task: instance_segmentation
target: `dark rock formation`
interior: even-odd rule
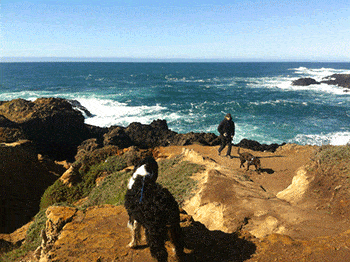
[[[219,145],[220,144],[220,140],[219,139],[215,134],[211,133],[197,133],[189,132],[191,133],[181,134],[177,134],[172,141],[172,144],[182,146],[197,143],[204,145],[211,146]]]
[[[77,146],[83,141],[89,137],[89,133],[84,123],[84,118],[81,112],[73,109],[71,104],[64,99],[54,98],[40,98],[33,102],[22,99],[17,99],[6,102],[0,102],[0,113],[2,117],[0,122],[3,134],[1,140],[8,142],[12,142],[20,138],[28,139],[34,142],[38,153],[44,154],[56,159],[72,159],[76,153]]]
[[[73,108],[78,110],[82,112],[82,113],[88,117],[92,117],[93,115],[82,105],[81,104],[79,101],[75,100],[67,100],[73,107]]]
[[[323,78],[324,80],[321,81],[321,83],[324,83],[332,85],[337,85],[344,88],[350,89],[350,74],[333,74],[333,75]]]
[[[125,148],[129,147],[133,145],[133,143],[131,139],[127,133],[125,132],[125,128],[117,126],[115,127],[111,127],[108,133],[104,134],[104,138],[103,143],[104,146],[112,145],[116,145],[121,148]]]
[[[312,78],[301,78],[293,81],[292,80],[292,85],[297,86],[307,86],[315,84],[321,84],[314,79]]]
[[[39,205],[41,197],[47,187],[51,185],[57,178],[49,169],[44,162],[38,160],[38,156],[35,154],[33,144],[29,141],[17,141],[19,142],[8,144],[0,144],[0,154],[1,158],[0,165],[0,183],[1,187],[0,194],[0,233],[9,233],[26,223],[39,211]]]
[[[310,78],[301,78],[293,81],[292,84],[292,85],[297,86],[306,86],[314,84],[319,84],[323,83],[331,85],[336,85],[343,88],[350,89],[350,74],[333,74],[333,75],[322,78],[324,79],[320,82],[318,82],[314,79]]]
[[[286,143],[279,144],[275,143],[269,145],[265,144],[261,144],[258,142],[253,140],[243,139],[239,142],[239,143],[234,146],[236,146],[244,148],[249,149],[256,151],[260,151],[265,152],[263,151],[275,152],[278,147],[281,146],[285,145]]]
[[[149,125],[142,124],[137,122],[131,123],[127,128],[116,126],[110,128],[108,133],[104,134],[104,138],[103,145],[115,145],[121,148],[126,148],[132,146],[136,146],[143,149],[161,146],[178,145],[189,145],[195,143],[199,143],[203,145],[218,145],[219,141],[216,135],[212,133],[195,133],[191,132],[186,134],[179,134],[169,129],[165,120],[155,120]]]
[[[139,123],[132,123],[125,129],[125,133],[129,136],[134,145],[143,148],[148,148],[160,146],[167,146],[171,144],[171,139],[177,134],[169,129],[165,120],[154,120],[150,125],[146,125]]]

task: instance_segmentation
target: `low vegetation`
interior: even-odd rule
[[[90,206],[106,204],[119,205],[123,204],[128,181],[133,171],[126,168],[129,161],[128,156],[120,155],[108,156],[105,160],[95,163],[87,168],[80,169],[81,181],[75,185],[68,187],[58,180],[51,186],[47,189],[42,197],[40,206],[42,210],[34,217],[34,222],[28,230],[25,243],[19,248],[8,253],[1,257],[2,261],[14,261],[18,258],[22,257],[30,251],[34,251],[40,244],[40,231],[44,228],[46,220],[45,212],[47,208],[52,205],[61,205],[74,206],[80,199],[87,198],[79,208],[83,209]],[[193,174],[203,170],[202,166],[185,161],[182,161],[181,157],[177,157],[172,159],[165,159],[158,162],[159,166],[159,173],[158,182],[168,189],[174,196],[180,205],[184,200],[188,198],[196,187],[196,182],[190,178]],[[96,179],[100,177],[104,177],[100,184],[96,187]]]
[[[40,245],[41,241],[40,234],[41,230],[45,227],[45,225],[47,218],[45,214],[46,208],[45,210],[41,210],[34,218],[32,223],[27,231],[27,233],[25,241],[21,246],[20,248],[12,250],[13,251],[8,252],[2,256],[0,255],[0,261],[8,262],[13,261],[18,261],[18,259],[26,255],[29,251],[33,251]]]

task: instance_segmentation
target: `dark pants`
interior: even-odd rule
[[[232,142],[232,138],[230,137],[220,136],[221,140],[221,144],[219,150],[218,150],[220,155],[221,151],[225,148],[226,144],[228,147],[226,155],[230,155],[231,154]]]

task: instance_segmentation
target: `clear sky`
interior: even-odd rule
[[[114,1],[92,0],[30,0],[26,1],[14,0],[1,0],[1,57],[31,58],[36,57],[105,58],[158,59],[211,59],[228,61],[341,61],[350,62],[350,0],[220,0],[216,1],[202,0],[118,0]]]

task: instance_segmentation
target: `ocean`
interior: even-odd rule
[[[325,84],[300,87],[291,85],[292,81],[302,77],[311,77],[319,81],[324,77],[337,73],[350,74],[350,63],[303,63],[299,62],[269,63],[141,63],[59,62],[53,63],[47,62],[31,63],[0,63],[1,80],[0,85],[0,101],[21,98],[31,100],[41,97],[58,97],[77,100],[93,114],[90,118],[86,116],[85,123],[103,127],[115,125],[126,126],[133,122],[148,124],[157,119],[166,119],[170,129],[179,133],[196,132],[212,132],[218,134],[217,126],[227,113],[231,113],[236,126],[236,133],[233,142],[237,143],[244,138],[255,140],[261,143],[291,143],[317,145],[343,145],[350,142],[350,93],[339,87]]]

